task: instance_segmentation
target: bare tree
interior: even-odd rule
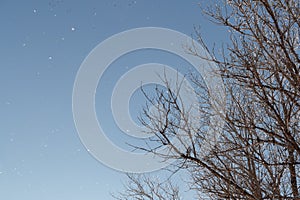
[[[126,188],[124,192],[122,192],[117,195],[112,195],[118,200],[172,200],[181,200],[179,193],[179,188],[172,183],[171,181],[167,180],[163,182],[160,181],[162,180],[156,179],[151,179],[148,177],[142,175],[138,175],[128,174],[127,176],[129,180],[126,186],[124,187]]]
[[[176,90],[171,91],[170,80],[165,76],[166,90],[156,89],[156,95],[152,98],[147,95],[150,105],[155,106],[160,113],[155,115],[145,108],[142,120],[151,133],[155,133],[157,146],[153,148],[143,149],[157,154],[156,148],[162,146],[167,146],[172,154],[158,154],[166,159],[177,159],[176,167],[188,170],[192,179],[190,188],[199,192],[199,200],[204,193],[212,199],[244,199],[248,200],[267,199],[300,199],[300,71],[300,52],[299,48],[300,20],[300,0],[229,0],[227,1],[219,1],[211,7],[205,9],[204,13],[214,22],[227,27],[231,34],[231,42],[221,55],[209,50],[199,34],[199,42],[210,52],[211,58],[204,57],[191,47],[189,52],[202,59],[206,59],[218,65],[220,69],[217,73],[222,76],[226,91],[226,113],[216,111],[210,100],[210,93],[201,77],[191,76],[197,92],[201,107],[199,119],[201,126],[195,126],[188,109],[184,108],[179,92],[181,88],[181,82],[177,80],[176,85]],[[224,120],[225,124],[216,144],[215,143],[203,157],[203,146],[212,115],[217,114]],[[184,148],[180,148],[172,141],[173,137],[179,137]],[[130,191],[141,195],[141,191],[131,189]],[[137,184],[143,184],[135,179],[131,179]],[[216,126],[216,131],[220,130]]]

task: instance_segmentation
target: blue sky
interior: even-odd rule
[[[93,48],[101,42],[112,35],[129,29],[148,26],[169,28],[190,35],[195,35],[194,26],[200,26],[204,38],[210,46],[214,43],[219,44],[225,40],[226,32],[203,17],[198,5],[199,1],[161,0],[148,1],[144,0],[99,0],[73,1],[69,0],[29,1],[0,0],[0,93],[0,198],[7,200],[33,200],[37,199],[50,200],[82,200],[111,199],[109,193],[121,190],[125,175],[120,172],[110,169],[93,158],[86,150],[80,141],[74,123],[72,113],[72,96],[73,84],[78,70],[84,59]],[[129,68],[133,65],[150,62],[162,62],[179,68],[187,65],[183,61],[166,54],[156,51],[145,51],[134,54],[129,54],[127,58],[120,58],[105,75],[103,84],[98,88],[96,97],[98,117],[105,125],[106,129],[114,132],[111,137],[114,142],[122,146],[127,140],[116,127],[110,115],[106,119],[106,113],[110,110],[107,98],[114,82],[125,72],[125,68],[118,68],[118,64]],[[138,113],[135,106],[144,103],[137,98],[132,105],[133,115]]]

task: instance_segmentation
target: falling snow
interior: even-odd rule
[[[18,131],[18,127],[8,126],[7,137],[3,140],[9,148],[19,147],[19,144],[31,146],[30,148],[19,149],[15,159],[7,159],[12,161],[8,162],[6,167],[2,169],[0,163],[0,174],[2,178],[7,176],[8,180],[14,176],[24,176],[24,178],[19,180],[25,180],[28,184],[20,184],[16,182],[9,182],[5,184],[3,189],[4,195],[8,194],[11,188],[17,190],[24,189],[25,192],[32,190],[33,195],[37,189],[44,190],[46,196],[48,191],[54,191],[56,186],[49,184],[43,184],[39,187],[38,183],[43,182],[43,178],[46,178],[47,168],[41,173],[45,173],[45,176],[35,176],[38,178],[31,181],[29,174],[40,173],[35,171],[35,167],[39,168],[47,166],[30,158],[34,159],[38,156],[37,160],[42,161],[52,150],[56,153],[56,150],[63,147],[61,142],[67,141],[66,144],[74,145],[66,138],[70,136],[74,139],[75,138],[74,134],[64,134],[64,129],[55,128],[56,124],[52,125],[55,127],[47,127],[52,121],[44,123],[47,119],[46,117],[39,118],[34,118],[39,109],[43,111],[49,111],[50,114],[67,113],[68,111],[63,110],[56,111],[61,107],[55,105],[58,101],[55,100],[63,100],[64,98],[57,97],[57,93],[49,93],[57,91],[53,85],[53,91],[52,88],[52,75],[57,74],[57,78],[62,78],[60,72],[53,68],[45,68],[58,62],[58,57],[55,55],[63,55],[67,58],[69,52],[74,53],[82,52],[79,48],[73,51],[71,44],[75,44],[74,35],[85,32],[87,37],[91,37],[90,41],[85,42],[75,45],[90,45],[90,42],[95,41],[97,42],[105,39],[95,31],[91,33],[89,27],[97,30],[102,28],[107,25],[112,24],[118,19],[122,19],[125,14],[125,11],[131,14],[136,14],[133,12],[138,11],[135,18],[138,21],[143,20],[145,23],[152,16],[145,13],[154,13],[154,10],[148,11],[153,7],[142,6],[143,2],[131,0],[126,1],[116,0],[108,4],[109,9],[104,9],[107,4],[101,3],[104,1],[98,1],[100,5],[83,5],[91,12],[87,13],[77,13],[77,3],[76,5],[63,0],[49,0],[48,2],[36,5],[28,5],[29,9],[25,10],[27,18],[23,18],[23,13],[14,12],[12,15],[16,15],[16,19],[21,19],[10,25],[15,27],[16,34],[11,35],[11,41],[17,41],[17,47],[22,49],[21,54],[15,56],[28,56],[26,60],[19,59],[21,61],[28,61],[28,63],[24,63],[24,71],[29,73],[24,73],[36,88],[43,95],[43,91],[48,89],[50,99],[44,102],[42,96],[32,95],[33,93],[26,94],[25,92],[20,92],[20,95],[29,95],[25,97],[29,106],[31,106],[31,98],[33,99],[32,104],[33,114],[31,115],[32,119],[28,119],[28,123],[33,123],[33,131],[24,129],[20,131],[28,132],[24,138],[19,138],[18,134],[12,133],[10,129],[17,129],[14,131]],[[18,99],[8,97],[1,102],[2,106],[6,108],[7,111],[12,112],[19,104]],[[84,146],[77,147],[78,143],[75,143],[71,153],[77,156],[71,159],[78,161],[78,155],[84,155],[86,151],[90,152],[90,149],[85,149]],[[53,167],[50,164],[51,175],[56,174],[53,178],[59,178],[60,173],[59,168]],[[105,12],[110,10],[113,4],[114,7],[119,7],[123,8],[130,7],[133,9],[123,9],[118,13]],[[52,160],[49,157],[49,161],[59,161],[67,155],[68,150],[62,154],[56,154],[56,157]],[[101,180],[92,182],[100,187],[104,185],[108,188],[113,187],[108,183],[104,184]],[[11,124],[15,124],[16,120],[23,119],[23,114],[15,114]],[[13,91],[14,86],[22,86],[22,79],[16,79],[17,84],[12,84],[12,94],[18,93]],[[142,16],[139,10],[133,8],[139,5],[142,8],[147,8],[144,13],[147,15]],[[69,73],[73,77],[75,68],[68,67],[64,67],[64,70],[74,70]],[[46,133],[48,138],[38,143],[38,137],[43,137]],[[78,185],[79,190],[87,190],[87,185]],[[80,67],[79,58],[77,61],[70,64],[70,65]],[[64,139],[60,142],[52,143],[50,139],[58,139]],[[69,162],[63,162],[62,164],[68,167],[79,167],[77,166],[69,166]],[[128,23],[128,27],[132,26],[136,23],[129,20]],[[91,171],[90,173],[102,174],[96,168],[96,172]],[[108,22],[102,25],[100,20],[104,19]],[[56,118],[53,116],[53,123],[58,123]],[[66,66],[66,63],[59,63],[59,66]],[[20,90],[28,89],[30,91],[32,90],[24,87],[20,87]],[[64,180],[63,184],[68,184],[68,180]],[[31,128],[31,124],[30,124],[24,128]],[[26,163],[21,159],[25,157],[26,159]],[[78,20],[81,16],[84,21]],[[127,70],[131,67],[125,65]],[[38,120],[42,120],[41,126]],[[129,128],[125,132],[130,133]],[[66,190],[72,190],[66,186]],[[19,53],[19,51],[15,51],[12,53]],[[37,105],[35,99],[39,100]],[[67,173],[71,173],[67,175],[72,175],[72,171]],[[52,102],[55,109],[52,109]],[[77,169],[81,170],[82,165]],[[78,56],[84,57],[86,54]],[[63,92],[64,87],[60,88]],[[8,10],[6,14],[11,13]],[[151,18],[152,21],[157,18]],[[17,107],[15,112],[19,111]],[[17,35],[19,37],[12,38]],[[46,56],[42,54],[46,52]],[[41,84],[35,86],[36,83]],[[6,157],[10,157],[9,153]],[[117,180],[119,180],[119,176],[117,176]],[[112,177],[109,181],[113,181]],[[31,22],[28,23],[24,24],[24,22]],[[36,51],[41,51],[40,54]],[[55,97],[52,100],[52,95]],[[48,117],[51,120],[52,116]],[[15,164],[14,160],[18,161]],[[8,42],[7,42],[7,44],[13,44]],[[46,67],[44,65],[47,61]],[[34,79],[31,79],[33,75]],[[37,80],[39,82],[33,82]],[[44,187],[50,187],[45,189]],[[28,82],[26,78],[26,83]],[[22,110],[27,108],[22,108]]]

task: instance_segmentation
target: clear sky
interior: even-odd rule
[[[30,0],[26,1],[6,0],[0,0],[0,117],[0,198],[7,200],[88,200],[111,199],[109,192],[115,192],[121,189],[124,178],[124,174],[108,168],[92,157],[82,144],[78,136],[74,123],[72,113],[72,90],[77,71],[84,59],[95,46],[112,35],[129,29],[148,26],[169,28],[190,35],[195,35],[194,27],[200,26],[204,38],[210,45],[224,41],[225,31],[210,22],[202,16],[198,1],[192,0],[85,0]],[[168,54],[155,51],[145,51],[130,54],[114,63],[111,69],[106,72],[102,85],[98,86],[96,98],[98,119],[103,123],[112,140],[119,145],[126,143],[126,137],[117,129],[110,112],[110,103],[108,98],[114,84],[122,74],[135,65],[150,62],[161,62],[179,68],[186,65],[183,61],[173,57]],[[138,97],[132,105],[133,116],[138,113],[137,109],[142,102]]]

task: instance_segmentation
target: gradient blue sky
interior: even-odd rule
[[[218,26],[214,25],[202,16],[198,5],[199,1],[189,0],[135,0],[87,0],[83,1],[59,0],[30,0],[26,1],[0,0],[0,105],[0,198],[7,200],[64,200],[68,199],[77,200],[88,200],[111,199],[109,192],[115,192],[123,188],[121,182],[126,180],[124,175],[103,165],[92,157],[85,149],[80,141],[74,125],[72,113],[72,90],[77,71],[84,59],[93,48],[102,41],[114,34],[133,28],[149,26],[165,27],[179,31],[188,35],[195,34],[194,26],[201,26],[203,36],[209,45],[218,44],[225,40],[226,32]],[[122,73],[126,72],[125,68],[118,68],[118,63],[129,67],[146,62],[161,62],[181,68],[185,63],[167,54],[164,55],[154,51],[144,51],[118,60],[106,74],[106,83],[100,87],[97,93],[97,108],[99,120],[106,124],[106,130],[114,132],[111,137],[116,144],[124,145],[126,138],[116,129],[111,115],[105,116],[110,109],[109,94],[114,83]]]

